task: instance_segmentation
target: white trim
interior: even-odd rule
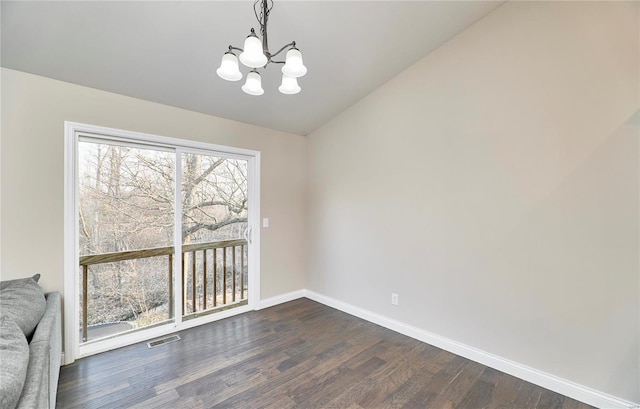
[[[260,262],[261,258],[260,221],[261,176],[261,156],[260,152],[254,152],[252,160],[248,161],[247,167],[248,179],[248,199],[249,203],[248,216],[249,239],[248,248],[248,292],[249,306],[253,309],[258,309],[260,301]]]
[[[83,353],[81,357],[84,357],[138,343],[146,341],[158,337],[179,332],[194,327],[207,324],[236,315],[248,312],[252,310],[249,306],[242,306],[212,314],[202,316],[197,319],[193,319],[182,322],[179,326],[175,324],[169,324],[132,333],[119,336],[110,339],[109,343],[99,342],[94,344],[90,343],[82,347]]]
[[[143,331],[135,332],[129,334],[125,334],[109,339],[109,342],[97,340],[95,344],[91,342],[81,346],[81,352],[77,358],[84,358],[99,353],[146,341],[150,339],[178,331],[177,327],[173,324],[169,324],[147,329]]]
[[[85,344],[80,349],[79,332],[74,320],[65,320],[64,364],[73,363],[77,358],[108,350],[160,336],[250,311],[258,307],[260,298],[260,232],[259,228],[260,212],[260,151],[225,146],[104,127],[65,121],[64,148],[65,146],[64,171],[64,317],[79,317],[79,306],[77,302],[79,291],[78,218],[76,212],[78,193],[77,167],[78,159],[77,147],[79,139],[86,137],[110,142],[121,141],[138,146],[149,145],[150,149],[166,149],[176,153],[178,165],[183,152],[221,156],[226,158],[246,160],[248,164],[249,204],[248,224],[253,232],[249,249],[248,263],[249,299],[248,305],[227,310],[182,322],[179,307],[183,303],[179,296],[174,299],[175,323],[126,334],[121,337],[110,339],[108,343],[100,342]],[[174,278],[174,288],[181,294],[181,281]],[[179,251],[181,246],[181,237],[177,230],[175,243]],[[181,167],[176,165],[176,181],[180,183]],[[180,252],[174,259],[174,265],[180,265]],[[176,200],[176,214],[180,214],[180,200]],[[179,199],[180,193],[177,189],[176,195]]]
[[[72,364],[78,355],[79,335],[75,325],[69,324],[74,320],[68,317],[78,317],[79,311],[77,296],[76,279],[69,279],[69,272],[73,272],[72,276],[77,277],[79,272],[78,259],[78,240],[77,236],[78,222],[75,212],[75,204],[77,200],[77,136],[73,122],[65,122],[64,149],[64,266],[64,294],[63,301],[65,324],[63,329],[64,335],[64,364]]]
[[[432,333],[396,320],[380,315],[309,290],[303,290],[306,297],[310,299],[394,331],[474,361],[561,394],[596,407],[609,409],[628,408],[639,408],[636,404],[561,378],[484,351]]]
[[[65,121],[65,129],[70,128],[79,133],[87,133],[92,135],[98,135],[102,138],[109,139],[114,139],[113,135],[117,135],[118,140],[124,139],[125,140],[129,139],[135,144],[147,143],[157,147],[163,147],[174,148],[178,147],[188,149],[199,149],[211,152],[219,152],[226,157],[235,157],[232,155],[239,155],[234,158],[246,159],[246,156],[255,156],[259,151],[195,141],[188,140],[132,131],[80,123]]]
[[[284,303],[295,300],[300,298],[304,298],[306,296],[307,290],[298,290],[295,291],[276,296],[267,299],[261,300],[258,309],[262,309],[267,308]]]

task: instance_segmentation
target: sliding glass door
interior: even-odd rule
[[[77,267],[67,279],[73,281],[76,303],[73,308],[77,320],[72,320],[76,340],[73,357],[88,355],[249,310],[253,283],[258,279],[252,266],[256,251],[252,238],[252,226],[259,216],[250,214],[257,195],[251,191],[256,184],[256,157],[205,145],[185,146],[167,138],[132,138],[130,132],[123,136],[117,131],[94,133],[76,131],[70,137],[74,145],[74,177],[75,261]]]
[[[150,147],[142,147],[84,137],[78,144],[79,199],[78,204],[79,228],[79,258],[81,291],[79,296],[81,342],[85,343],[152,326],[163,325],[173,322],[171,303],[173,298],[172,289],[174,223],[175,153]]]
[[[248,217],[248,204],[247,160],[230,158],[197,153],[183,153],[181,157],[182,167],[182,246],[184,278],[183,282],[184,292],[182,309],[183,321],[221,310],[247,304],[248,290],[248,261],[247,257]]]

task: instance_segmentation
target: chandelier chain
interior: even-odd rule
[[[256,0],[254,3],[254,13],[256,18],[260,25],[260,31],[262,36],[264,37],[266,29],[266,22],[271,11],[274,5],[273,0],[269,0],[267,3],[269,4],[266,9],[266,16],[262,6],[262,0]],[[260,13],[258,15],[258,9],[260,9]],[[260,7],[257,6],[260,5]]]

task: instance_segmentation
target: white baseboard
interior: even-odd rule
[[[471,360],[561,394],[596,407],[609,409],[640,408],[639,405],[564,379],[481,350],[455,341],[387,317],[380,315],[323,295],[307,290],[302,290],[303,296],[310,299],[373,323]]]
[[[260,300],[259,304],[258,309],[262,309],[266,308],[305,297],[306,290],[299,290],[265,299],[264,300]]]

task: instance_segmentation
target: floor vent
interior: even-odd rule
[[[172,335],[166,337],[151,341],[147,343],[147,344],[149,348],[153,348],[161,345],[173,342],[180,340],[180,337],[177,335]]]

